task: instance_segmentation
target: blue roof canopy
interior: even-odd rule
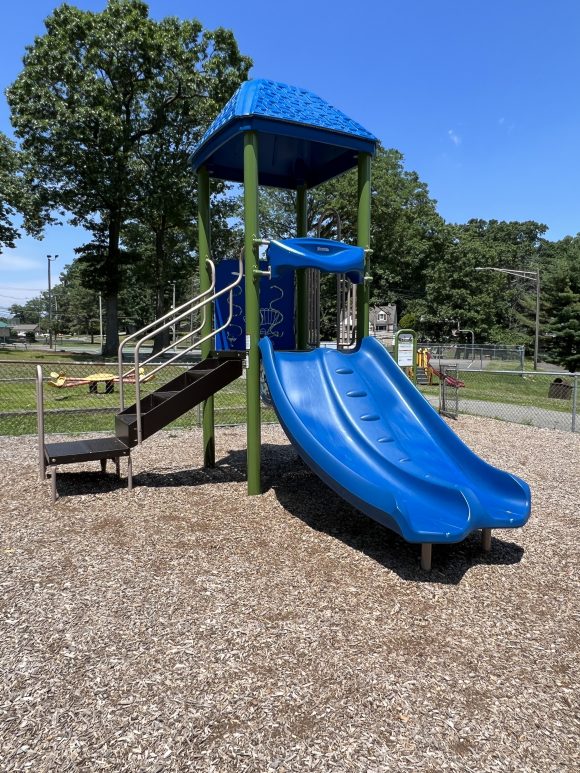
[[[204,164],[212,177],[237,182],[243,182],[243,134],[247,131],[259,132],[259,184],[268,186],[293,189],[303,184],[311,188],[344,172],[356,165],[358,152],[374,154],[377,140],[370,132],[313,93],[303,89],[268,80],[254,80],[243,83],[208,129],[192,154],[191,161],[195,171]]]

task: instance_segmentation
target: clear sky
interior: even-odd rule
[[[548,238],[555,239],[580,232],[579,184],[580,180],[580,2],[573,0],[356,0],[351,3],[321,0],[216,0],[202,3],[191,0],[151,0],[152,16],[198,17],[206,27],[226,26],[234,31],[242,52],[254,58],[252,77],[266,77],[304,87],[314,91],[374,132],[386,146],[402,150],[407,168],[416,170],[438,203],[439,212],[450,222],[463,222],[471,218],[541,221],[549,226]],[[82,235],[69,227],[50,228],[42,242],[23,238],[14,250],[0,255],[0,312],[16,298],[32,297],[46,287],[46,253],[61,255],[53,269],[70,261]],[[24,0],[2,3],[0,35],[0,76],[3,90],[18,75],[25,46],[43,31],[43,20],[58,3],[48,0]],[[0,130],[11,133],[6,100],[0,98]],[[70,0],[82,9],[101,10],[106,0]]]

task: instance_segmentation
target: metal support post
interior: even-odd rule
[[[133,489],[132,461],[130,452],[127,458],[127,479],[128,491],[132,491]]]
[[[308,340],[308,309],[307,282],[306,269],[300,269],[296,273],[296,347],[299,351],[307,348]],[[296,201],[296,220],[297,224],[296,231],[298,237],[307,235],[307,193],[305,185],[300,185],[297,190]]]
[[[57,498],[57,487],[56,485],[57,467],[52,465],[51,470],[51,499],[53,506],[56,502]]]
[[[259,369],[260,362],[259,347],[260,312],[259,295],[260,276],[254,272],[259,268],[258,247],[255,242],[259,235],[258,210],[258,140],[256,132],[246,132],[244,136],[244,233],[245,267],[246,335],[247,362],[246,377],[247,401],[247,460],[248,494],[261,494],[260,471],[261,427]]]
[[[432,557],[432,543],[422,543],[421,548],[421,566],[422,570],[427,571],[431,571]]]
[[[37,365],[36,370],[37,375],[36,384],[37,423],[38,447],[39,472],[40,480],[44,481],[46,478],[45,436],[44,421],[43,377],[42,366]]]
[[[198,171],[198,227],[200,293],[207,291],[211,285],[211,278],[206,261],[211,257],[210,208],[210,188],[209,177],[206,167],[201,167]],[[215,464],[215,432],[214,409],[214,397],[210,396],[203,404],[202,413],[204,456],[204,466],[212,468]],[[211,333],[213,322],[213,308],[211,305],[205,316],[201,334],[203,338],[208,337],[201,345],[201,354],[202,360],[210,356],[212,345]]]
[[[371,199],[371,156],[366,153],[358,153],[358,202],[357,225],[357,244],[367,250],[370,246],[370,221]],[[369,288],[366,278],[363,284],[357,288],[357,337],[358,341],[369,334]],[[365,262],[365,278],[369,273],[369,260],[368,255]]]

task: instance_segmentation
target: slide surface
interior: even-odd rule
[[[322,349],[305,352],[274,351],[268,338],[263,338],[260,344],[264,369],[274,406],[284,430],[302,458],[331,488],[361,511],[399,534],[409,542],[451,543],[461,541],[473,530],[484,528],[514,528],[524,526],[530,515],[530,488],[522,479],[489,465],[472,452],[446,424],[413,385],[380,343],[368,336],[353,353]]]

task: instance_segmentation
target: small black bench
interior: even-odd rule
[[[115,436],[91,439],[49,443],[44,444],[44,459],[45,469],[51,468],[52,503],[55,503],[57,498],[56,475],[58,466],[97,460],[101,461],[101,469],[105,472],[107,459],[114,461],[117,474],[120,478],[120,457],[127,457],[127,474],[128,490],[132,490],[133,486],[132,477],[132,466],[130,448]]]

